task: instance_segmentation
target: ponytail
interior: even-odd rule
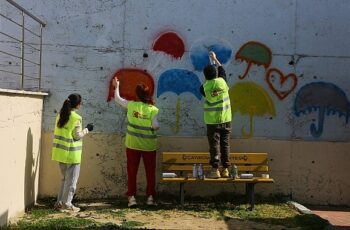
[[[60,111],[60,114],[59,119],[57,124],[58,128],[62,128],[68,122],[72,109],[75,109],[81,102],[81,96],[78,94],[71,94],[64,102],[62,107]]]

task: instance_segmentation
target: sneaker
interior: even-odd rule
[[[216,179],[220,178],[221,177],[220,174],[219,170],[216,168],[212,168],[211,172],[210,173],[209,178]]]
[[[59,210],[63,208],[63,203],[60,201],[59,201],[54,204],[54,208],[55,210]]]
[[[128,199],[128,207],[131,208],[136,206],[137,204],[136,200],[134,196],[129,196]]]
[[[73,205],[68,205],[70,206],[64,205],[63,206],[60,210],[60,211],[65,212],[73,212],[75,213],[80,211],[80,208]]]
[[[229,178],[229,173],[228,168],[224,168],[222,172],[221,173],[221,177],[225,178]]]
[[[152,195],[148,196],[146,204],[149,206],[156,206],[156,202],[154,200]]]

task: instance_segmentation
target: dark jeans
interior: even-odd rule
[[[230,166],[229,158],[230,148],[229,142],[231,130],[231,122],[226,122],[228,123],[218,124],[207,124],[207,134],[209,145],[210,158],[210,162],[209,162],[213,168],[218,168],[221,159],[221,163],[224,168],[226,168]],[[219,159],[219,154],[220,156],[220,160]]]

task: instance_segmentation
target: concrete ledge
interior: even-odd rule
[[[50,93],[44,92],[27,91],[25,90],[18,90],[4,89],[0,88],[0,93],[7,94],[14,94],[29,95],[44,96],[48,96],[49,94]]]
[[[293,206],[300,212],[304,214],[314,214],[313,212],[304,206],[296,202],[292,201],[288,201],[287,203]]]

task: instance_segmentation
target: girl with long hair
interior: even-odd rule
[[[158,108],[156,107],[149,88],[142,84],[137,85],[136,89],[135,89],[138,99],[134,101],[129,101],[120,97],[119,88],[119,82],[115,77],[113,80],[113,86],[116,87],[115,94],[115,99],[118,104],[127,109],[127,117],[128,121],[125,144],[126,146],[127,168],[128,184],[127,197],[128,195],[128,207],[133,207],[137,205],[136,198],[136,179],[140,161],[141,158],[143,158],[147,184],[146,191],[147,199],[146,204],[150,206],[155,205],[154,198],[156,194],[155,187],[156,156],[157,138],[155,131],[159,129],[159,124],[157,120]]]
[[[80,208],[76,207],[71,203],[76,189],[76,185],[79,177],[82,149],[82,139],[88,132],[93,130],[93,124],[89,124],[82,130],[82,118],[76,111],[82,106],[82,97],[78,94],[71,94],[64,102],[59,114],[56,119],[54,133],[52,153],[52,160],[58,161],[61,174],[61,185],[58,194],[55,208],[64,211],[80,212]]]

